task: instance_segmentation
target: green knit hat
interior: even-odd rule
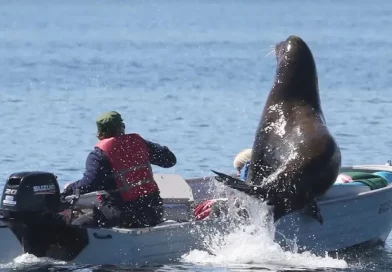
[[[111,112],[106,112],[102,114],[98,117],[96,121],[97,127],[98,136],[105,136],[109,134],[114,134],[120,129],[121,129],[124,124],[121,116],[118,112],[114,111],[109,111]]]

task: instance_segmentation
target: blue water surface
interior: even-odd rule
[[[129,132],[137,132],[147,139],[166,145],[176,154],[179,163],[171,169],[154,168],[155,172],[182,174],[185,178],[211,175],[210,169],[233,172],[232,161],[238,151],[252,146],[254,134],[267,96],[273,83],[276,66],[274,54],[267,55],[276,43],[293,34],[301,36],[311,48],[317,65],[322,106],[329,127],[342,149],[343,164],[383,164],[392,157],[392,115],[392,2],[388,0],[372,1],[323,1],[295,0],[291,1],[217,0],[76,1],[23,0],[19,1],[3,0],[0,4],[0,139],[3,154],[0,158],[0,177],[1,191],[7,177],[13,172],[24,170],[41,170],[54,172],[58,175],[61,185],[81,178],[86,156],[96,142],[95,119],[102,111],[115,110],[122,114]],[[383,256],[372,260],[372,269],[381,270],[392,260],[388,252],[389,243]]]

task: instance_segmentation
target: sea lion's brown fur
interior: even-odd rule
[[[339,147],[327,128],[320,103],[317,72],[315,62],[309,48],[303,40],[296,36],[290,36],[284,41],[276,45],[277,69],[275,81],[267,100],[256,133],[247,178],[245,183],[217,172],[217,180],[223,181],[229,186],[259,198],[266,200],[268,204],[274,206],[274,220],[294,211],[309,207],[308,214],[316,219],[322,224],[323,221],[315,199],[325,193],[334,183],[338,175],[341,164],[341,155]]]

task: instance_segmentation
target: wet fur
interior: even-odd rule
[[[275,220],[294,211],[304,209],[305,213],[314,218],[322,224],[323,220],[315,199],[325,193],[334,183],[338,175],[341,164],[341,155],[339,147],[327,128],[321,107],[318,88],[318,81],[316,67],[311,51],[301,38],[291,35],[286,41],[279,43],[275,48],[277,60],[277,71],[274,84],[266,102],[256,133],[252,153],[252,158],[249,166],[247,179],[245,183],[234,178],[214,171],[217,180],[231,187],[254,197],[261,198],[274,207],[274,216]],[[273,124],[285,122],[284,131],[282,130],[283,124],[274,127]],[[293,150],[298,156],[290,160]],[[276,174],[278,170],[283,168],[282,172]]]

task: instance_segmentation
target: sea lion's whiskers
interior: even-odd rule
[[[273,45],[269,46],[272,47],[272,50],[268,52],[265,56],[266,57],[272,54],[273,52],[275,55],[275,46]]]
[[[275,55],[275,49],[273,49],[264,56],[266,57],[272,54],[273,52]]]

